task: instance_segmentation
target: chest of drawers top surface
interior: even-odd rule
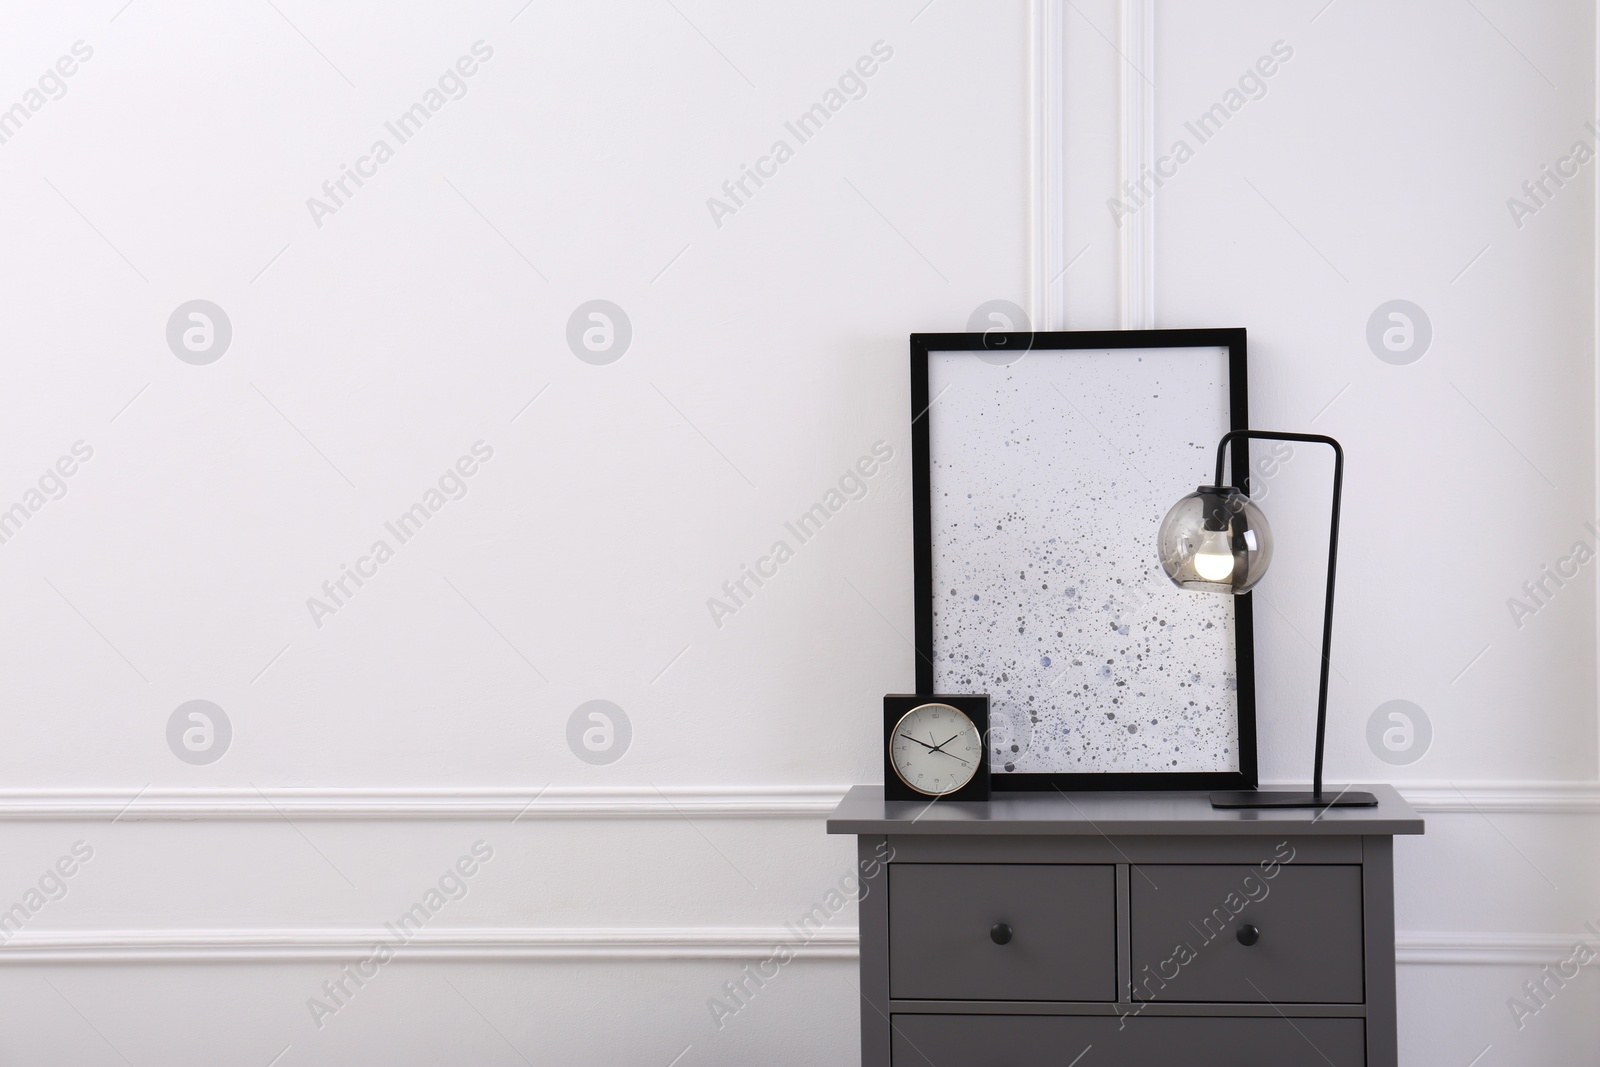
[[[903,835],[1214,836],[1281,835],[1313,836],[1415,835],[1424,833],[1424,822],[1391,785],[1362,786],[1380,800],[1375,808],[1223,810],[1211,808],[1208,793],[1084,793],[1000,792],[984,803],[937,801],[931,803],[884,801],[882,786],[853,786],[826,822],[830,834]]]

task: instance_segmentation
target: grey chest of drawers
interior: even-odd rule
[[[1368,809],[1217,811],[1203,794],[998,794],[986,804],[884,802],[881,787],[853,787],[827,822],[829,833],[857,835],[862,887],[860,906],[861,1057],[862,1067],[1071,1067],[1172,1067],[1397,1066],[1393,910],[1393,836],[1423,833],[1423,821],[1390,786],[1371,787],[1381,804]]]

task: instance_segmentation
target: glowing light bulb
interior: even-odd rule
[[[1193,559],[1195,569],[1201,578],[1213,582],[1220,582],[1228,580],[1234,572],[1234,557],[1229,545],[1226,531],[1220,532],[1207,532]]]

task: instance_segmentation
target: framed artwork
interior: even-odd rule
[[[1251,596],[1188,595],[1167,581],[1157,557],[1157,530],[1169,506],[1207,478],[1221,434],[1248,426],[1245,330],[1239,328],[1142,331],[914,334],[910,338],[915,558],[916,691],[989,693],[992,790],[1248,789],[1257,785]],[[1249,449],[1232,449],[1234,484],[1246,485]]]

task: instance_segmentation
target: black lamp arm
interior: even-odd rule
[[[1342,448],[1336,440],[1326,435],[1256,430],[1234,430],[1224,435],[1219,441],[1215,485],[1222,487],[1228,445],[1235,440],[1268,440],[1324,444],[1332,448],[1335,461],[1333,479],[1324,623],[1323,627],[1313,790],[1319,800],[1323,793],[1323,763],[1333,615],[1344,457]],[[1248,493],[1248,475],[1241,488]]]

